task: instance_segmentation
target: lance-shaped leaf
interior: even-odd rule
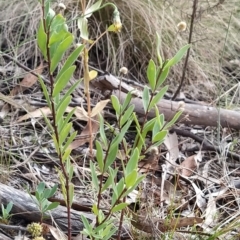
[[[59,44],[56,50],[55,52],[54,50],[53,56],[51,58],[51,62],[50,73],[52,74],[61,60],[63,56],[63,55],[70,46],[72,44],[73,40],[73,35],[71,34],[70,33],[69,37],[68,37]]]
[[[166,65],[165,64],[164,69],[170,67],[171,67],[179,62],[190,47],[192,45],[188,44],[187,45],[181,48],[172,59],[170,59]]]
[[[149,83],[150,86],[152,91],[154,91],[156,83],[156,66],[153,60],[151,59],[149,62],[147,70],[147,76]]]
[[[41,52],[43,55],[45,60],[47,60],[47,35],[44,30],[43,24],[43,20],[41,20],[40,23],[39,28],[37,34],[37,42]]]
[[[71,78],[76,68],[76,66],[72,66],[68,68],[61,76],[56,83],[54,87],[53,93],[53,97],[55,97],[57,95],[64,89]]]

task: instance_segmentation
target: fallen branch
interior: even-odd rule
[[[0,204],[3,204],[5,207],[11,200],[13,203],[13,207],[11,213],[13,216],[22,219],[24,219],[29,222],[39,222],[41,217],[41,216],[36,204],[29,194],[6,185],[0,183]],[[68,226],[67,223],[67,208],[62,206],[58,206],[57,208],[51,211],[46,213],[46,220],[44,217],[44,223],[48,224],[53,225],[52,218],[59,228],[63,231],[67,231]],[[74,210],[71,210],[72,232],[79,232],[83,229],[83,225],[81,221],[81,217],[82,213],[88,220],[92,221],[94,218],[93,214]]]
[[[187,103],[185,102],[184,106],[184,110],[182,115],[179,119],[180,122],[189,125],[194,125],[213,126],[217,127],[219,123],[221,127],[225,127],[232,128],[240,130],[240,121],[239,123],[240,116],[240,112],[213,107],[196,104]],[[111,90],[113,95],[120,98],[121,103],[126,99],[126,95],[130,90],[133,94],[133,98],[131,103],[135,105],[135,111],[138,116],[144,116],[144,111],[142,102],[141,98],[142,94],[142,91],[131,86],[124,82],[121,83],[121,92],[117,89],[120,89],[120,81],[115,77],[111,75],[105,75],[92,82],[93,85],[103,91],[107,90]],[[179,108],[179,102],[165,99],[162,99],[157,105],[159,112],[164,114],[166,121],[171,120]],[[152,119],[155,115],[154,110],[149,113],[148,117]]]

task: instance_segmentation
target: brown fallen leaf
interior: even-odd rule
[[[42,113],[46,116],[50,115],[51,113],[51,111],[49,107],[44,107],[37,109],[22,116],[16,121],[19,122],[26,120],[30,118],[35,118],[42,117]],[[84,121],[88,121],[87,112],[83,109],[85,108],[80,107],[76,107],[74,114],[78,119]],[[71,107],[67,107],[66,110],[66,112],[68,112],[72,111],[73,108]]]
[[[132,212],[133,216],[133,220],[131,222],[133,226],[142,231],[149,233],[154,233],[157,229],[163,232],[171,231],[176,230],[176,228],[184,227],[188,226],[192,226],[196,224],[204,222],[203,221],[203,219],[198,217],[183,217],[166,219],[164,220],[156,217],[146,218],[146,214],[143,214],[143,216],[140,216]]]
[[[143,173],[151,171],[155,171],[159,169],[158,162],[159,156],[159,152],[157,147],[153,147],[146,155],[145,158],[141,160],[138,164],[138,171],[142,173]]]
[[[69,146],[69,149],[75,149],[90,141],[89,130],[89,121],[88,123],[82,131],[80,135],[76,137],[76,140],[72,142]],[[91,139],[94,139],[99,128],[99,121],[98,116],[96,116],[92,118],[92,130],[93,138]]]
[[[34,85],[37,82],[38,78],[30,72],[28,73],[27,73],[23,80],[16,86],[11,90],[10,95],[13,96],[17,95],[17,94],[22,92]],[[39,66],[34,70],[32,71],[37,74],[41,74],[43,70],[43,63],[41,62]]]
[[[110,100],[108,99],[106,100],[105,100],[98,102],[94,108],[92,109],[91,113],[91,117],[93,117],[100,113],[105,107]]]
[[[44,223],[42,223],[43,230],[47,233],[48,232],[50,232],[54,238],[54,239],[58,240],[62,239],[60,240],[67,240],[67,236],[61,231],[57,228],[56,228],[51,225]]]
[[[7,103],[3,105],[3,106],[0,113],[0,117],[3,119],[8,113],[10,110],[10,105],[18,108],[20,107],[15,105],[13,98],[12,100],[10,96],[11,96],[14,96],[21,92],[22,92],[30,87],[34,84],[35,84],[38,79],[37,77],[30,73],[27,73],[27,74],[24,78],[19,85],[15,86],[10,92],[10,95],[9,97],[2,94],[0,97],[0,99],[1,99]],[[36,70],[35,68],[34,72],[37,74],[41,74],[43,70],[43,63],[41,62],[41,63]]]
[[[17,120],[17,122],[21,122],[30,118],[35,118],[42,117],[42,113],[43,114],[46,116],[50,115],[51,113],[51,111],[49,107],[44,107],[37,109],[22,116]]]
[[[2,100],[8,104],[9,104],[16,108],[21,108],[21,105],[20,105],[14,100],[12,96],[5,96],[4,94],[0,93],[0,100]],[[6,104],[2,107],[4,108]]]
[[[180,170],[182,175],[188,177],[192,175],[197,168],[198,164],[197,165],[196,155],[193,155],[189,157],[184,160],[180,165]]]

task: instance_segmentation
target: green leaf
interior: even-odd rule
[[[149,106],[149,110],[150,108],[151,110],[154,105],[159,103],[159,102],[163,97],[166,93],[168,89],[168,86],[166,86],[162,88],[153,98]]]
[[[124,193],[122,196],[123,197],[127,196],[127,195],[133,191],[138,185],[145,177],[145,175],[143,175],[139,177],[138,178],[133,186],[131,187],[125,192]]]
[[[107,147],[108,144],[105,132],[104,125],[104,120],[101,114],[99,114],[100,128],[100,132],[101,140],[102,140],[105,147]]]
[[[105,235],[107,236],[102,239],[103,240],[107,240],[112,239],[112,236],[116,233],[117,229],[116,227],[113,227],[113,229],[107,233],[109,234]]]
[[[130,126],[132,122],[132,118],[130,119],[129,119],[127,123],[123,126],[120,133],[114,138],[112,142],[112,146],[111,147],[113,148],[121,142]]]
[[[74,196],[74,185],[75,184],[71,183],[69,185],[69,199],[70,197],[69,202],[71,208],[73,202]]]
[[[69,146],[73,141],[76,137],[77,133],[75,130],[70,136],[67,141],[63,147],[62,151],[64,151],[62,152],[66,151]]]
[[[155,89],[156,81],[156,66],[153,60],[151,59],[149,62],[147,70],[147,76],[149,83],[150,86],[152,91],[156,90]]]
[[[173,125],[178,119],[181,115],[182,113],[182,111],[178,111],[180,112],[177,112],[171,121],[165,125],[164,129],[167,129]]]
[[[131,92],[128,92],[127,96],[126,97],[122,106],[122,110],[121,108],[122,112],[125,111],[125,110],[128,106],[132,98],[132,96]]]
[[[114,225],[113,227],[113,224],[108,224],[104,230],[102,234],[103,236],[102,240],[106,240],[113,239],[111,238],[114,233],[115,233],[117,229]]]
[[[53,44],[56,44],[55,47],[56,46],[59,45],[61,41],[62,41],[66,38],[67,34],[65,31],[60,31],[58,32],[54,31],[51,36],[49,42],[49,46],[50,48]],[[57,44],[56,43],[59,43]]]
[[[39,28],[37,34],[37,42],[41,52],[42,53],[45,60],[47,61],[47,35],[44,30],[43,21],[42,19],[40,22]]]
[[[111,184],[112,183],[113,183],[118,171],[118,168],[115,169],[109,168],[109,173],[110,173],[108,178],[106,182],[105,183],[102,188],[101,193],[105,191]]]
[[[108,168],[115,160],[117,155],[118,149],[118,145],[111,145],[110,149],[109,150],[108,155],[106,159],[106,162],[104,168],[104,173]]]
[[[146,122],[143,128],[143,132],[147,132],[152,130],[155,122],[157,120],[154,118]]]
[[[89,36],[88,29],[88,22],[87,18],[83,17],[80,17],[78,20],[78,27],[80,30],[80,37],[84,39],[84,40],[88,40]]]
[[[117,183],[116,187],[113,187],[113,192],[114,190],[111,203],[112,208],[116,203],[116,201],[117,201],[119,197],[122,193],[124,189],[124,180],[123,178]],[[112,186],[114,186],[113,184]]]
[[[99,168],[100,168],[101,173],[103,173],[104,168],[103,155],[103,151],[102,146],[101,146],[99,141],[97,139],[96,142],[96,147],[97,151],[96,156]]]
[[[147,113],[150,99],[150,95],[149,90],[147,86],[145,86],[143,92],[143,96],[142,100],[143,102],[144,112]]]
[[[164,141],[165,138],[168,132],[167,130],[164,130],[160,132],[155,135],[152,140],[153,142],[154,143],[160,141]]]
[[[72,44],[73,40],[73,35],[71,35],[68,37],[60,43],[56,50],[51,58],[51,62],[50,73],[52,74],[61,60],[63,56],[63,55],[70,46]]]
[[[44,14],[45,12],[44,18],[49,14],[50,6],[50,0],[44,0]],[[43,0],[41,1],[41,5],[42,3]]]
[[[94,231],[96,233],[100,234],[102,238],[103,234],[103,230],[107,228],[108,230],[109,226],[110,223],[110,229],[111,227],[111,221],[105,221],[104,223],[100,222],[99,221],[100,225],[95,228]],[[100,209],[99,213],[101,211]]]
[[[137,135],[135,139],[135,144],[137,144],[137,146],[134,145],[134,148],[137,147],[141,153],[142,146],[144,145],[145,147],[145,138],[143,137],[141,132],[139,128],[137,126],[136,131],[137,129]],[[140,140],[137,140],[138,139]]]
[[[113,24],[111,24],[107,29],[108,32],[116,32],[116,26]]]
[[[132,105],[131,106],[130,105],[126,111],[125,111],[123,116],[121,118],[120,123],[120,127],[122,127],[129,119],[133,112],[135,107]]]
[[[134,170],[128,175],[127,175],[125,179],[126,187],[129,188],[133,186],[134,186],[134,185],[136,181],[138,176],[137,171],[136,169]]]
[[[164,69],[170,67],[171,67],[179,62],[187,51],[191,46],[192,45],[188,44],[186,45],[179,50],[173,58],[169,60],[167,64],[165,65]]]
[[[84,13],[85,13],[84,17],[89,18],[94,12],[99,10],[100,6],[101,6],[102,0],[100,0],[98,1],[88,8],[86,10]]]
[[[92,211],[96,217],[97,216],[98,216],[99,211],[95,202],[92,207]]]
[[[66,124],[65,128],[62,128],[64,129],[60,132],[62,133],[59,133],[59,146],[63,147],[62,146],[64,142],[65,141],[67,140],[67,136],[68,136],[72,128],[72,123],[70,122]]]
[[[121,203],[117,205],[112,209],[112,213],[120,211],[125,208],[127,208],[125,207],[129,205],[126,203]]]
[[[13,202],[11,200],[7,205],[6,210],[8,214],[11,212],[13,206]]]
[[[107,180],[104,184],[101,190],[101,193],[105,191],[111,184],[113,180],[112,179],[110,175]]]
[[[93,232],[92,231],[92,228],[87,219],[83,214],[81,214],[81,218],[84,226],[89,233]]]
[[[156,90],[157,89],[163,84],[167,77],[168,76],[170,67],[166,67],[168,68],[164,68],[163,71],[162,71],[160,76],[158,80],[157,78]],[[160,69],[159,71],[161,71]]]
[[[68,57],[63,66],[58,74],[56,78],[56,82],[58,82],[58,80],[64,72],[68,69],[73,65],[80,55],[80,54],[84,48],[84,45],[82,44],[74,50]]]
[[[54,209],[58,207],[60,203],[58,202],[53,202],[51,203],[47,206],[46,211]]]
[[[69,181],[71,181],[73,176],[73,164],[71,162],[70,158],[67,158],[65,166],[69,177]]]
[[[96,170],[95,166],[92,161],[90,161],[90,165],[92,180],[93,185],[98,193],[99,190],[99,182],[97,177]]]
[[[61,119],[63,120],[60,125],[60,120],[58,123],[58,132],[60,133],[62,130],[70,120],[75,111],[75,108],[73,108],[67,115],[65,119]]]
[[[67,159],[69,159],[71,153],[71,149],[66,149],[64,152],[63,156],[62,157],[62,161],[63,163],[66,162]]]
[[[152,142],[154,138],[157,134],[158,134],[161,128],[161,127],[160,123],[159,118],[155,117],[157,118],[155,118],[156,120],[153,127],[152,132]]]
[[[137,168],[137,166],[139,159],[139,152],[138,148],[135,148],[127,164],[125,171],[125,175],[129,175],[133,170]]]
[[[50,3],[49,1],[46,5],[45,11],[46,15],[46,22],[47,28],[48,30],[50,26],[52,21],[54,18],[54,17],[56,14],[54,10],[50,8]]]
[[[52,197],[56,192],[58,187],[56,183],[50,190],[49,197]]]
[[[45,183],[44,182],[40,182],[37,187],[36,191],[41,195],[44,191],[45,187]]]
[[[63,120],[63,117],[68,106],[71,100],[71,96],[68,96],[68,97],[63,100],[65,101],[61,101],[60,105],[57,107],[56,112],[57,110],[56,116],[57,124],[60,119]]]
[[[50,202],[46,199],[44,199],[41,201],[41,205],[39,205],[41,210],[39,211],[43,212],[46,212]]]
[[[114,95],[112,95],[111,98],[112,105],[114,109],[118,116],[120,115],[120,103],[118,98]]]
[[[47,199],[48,198],[49,198],[51,191],[51,189],[50,188],[46,188],[43,193],[43,197]]]
[[[68,32],[68,29],[65,23],[66,23],[66,19],[60,14],[57,14],[53,19],[51,22],[50,31],[51,33],[55,32],[57,33],[61,33],[63,34]],[[63,40],[60,38],[64,36],[62,36],[57,40],[59,41]],[[50,38],[49,44],[51,44],[51,39],[52,35]]]
[[[55,151],[56,149],[58,156],[60,154],[59,151],[59,145],[57,140],[55,134],[51,134],[53,135],[51,136],[53,140],[55,148]]]
[[[49,108],[51,109],[51,102],[49,96],[49,92],[48,94],[47,88],[43,81],[41,77],[39,77],[39,81],[42,89],[43,91],[43,93],[45,97]]]
[[[163,64],[162,59],[160,53],[160,37],[158,33],[156,33],[157,39],[157,47],[156,45],[157,56],[160,68],[162,68],[162,62]]]
[[[77,81],[68,89],[68,90],[64,95],[61,100],[62,101],[66,100],[64,99],[71,95],[72,92],[74,91],[81,81],[81,79]]]
[[[56,83],[54,87],[53,93],[53,97],[54,97],[62,91],[66,86],[73,74],[76,68],[76,66],[72,66],[68,68],[61,76]]]

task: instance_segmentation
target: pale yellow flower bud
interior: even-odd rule
[[[58,6],[60,9],[66,10],[66,6],[62,3],[59,3]]]
[[[120,32],[122,28],[122,22],[121,24],[120,14],[118,10],[116,9],[113,14],[113,24],[115,28],[116,33],[117,32]]]
[[[178,23],[177,27],[179,32],[182,32],[186,30],[187,26],[186,22],[182,21]]]
[[[119,72],[125,75],[128,73],[128,69],[125,67],[121,67],[123,68],[120,68]]]
[[[184,111],[185,109],[185,102],[183,101],[179,101],[178,106],[178,110],[180,111]]]

